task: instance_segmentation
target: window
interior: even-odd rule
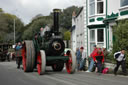
[[[90,41],[95,41],[95,30],[90,30]]]
[[[104,6],[102,5],[104,5],[102,0],[97,0],[97,14],[102,14],[103,12]]]
[[[90,54],[93,50],[93,46],[97,43],[95,43],[95,29],[91,30],[90,31]]]
[[[89,0],[89,5],[90,13],[88,14],[93,15],[95,14],[95,2],[97,6],[96,13],[99,14],[103,14],[104,12],[104,0],[96,0],[96,3],[95,0]]]
[[[89,3],[90,15],[94,15],[95,13],[95,0],[90,0]]]
[[[100,42],[104,42],[104,33],[103,29],[98,29],[97,32],[97,41]]]
[[[119,1],[121,2],[121,7],[126,6],[128,5],[128,0],[123,0]]]
[[[79,16],[82,18],[82,15]]]
[[[100,47],[104,46],[104,29],[97,29],[97,45],[101,46]]]
[[[90,53],[92,53],[93,52],[95,43],[90,43]]]
[[[89,32],[90,33],[89,36],[89,43],[90,49],[89,47],[89,52],[90,54],[93,50],[93,46],[96,45],[101,46],[99,47],[105,46],[105,29],[103,28],[99,28],[95,29],[90,29]]]

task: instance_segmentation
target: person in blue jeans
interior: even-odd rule
[[[85,71],[85,66],[86,58],[86,54],[83,50],[85,49],[82,47],[80,49],[81,57],[79,70],[81,71]]]
[[[94,60],[92,56],[97,52],[97,48],[95,44],[94,47],[93,45],[94,49],[92,53],[91,53],[89,57],[91,58],[90,64],[87,71],[85,72],[92,72],[92,71],[94,64]]]
[[[79,69],[81,57],[80,54],[81,56],[80,51],[79,47],[78,49],[77,47],[76,52],[77,64],[77,69],[79,72]]]

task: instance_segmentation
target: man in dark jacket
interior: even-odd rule
[[[114,59],[115,57],[117,64],[116,62],[116,66],[114,70],[114,74],[117,75],[117,72],[120,65],[121,65],[122,69],[124,75],[126,75],[126,63],[125,50],[123,48],[120,52],[116,52],[114,55]]]

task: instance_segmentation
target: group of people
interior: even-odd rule
[[[101,48],[95,45],[92,47],[94,47],[93,51],[90,55],[89,57],[90,59],[89,63],[90,61],[90,63],[88,67],[88,70],[86,72],[92,72],[94,70],[95,72],[102,73],[104,68],[104,63],[106,56],[107,58],[108,53],[105,47],[103,47]],[[115,53],[114,55],[114,59],[115,59],[117,63],[116,62],[116,67],[114,69],[114,74],[117,75],[117,72],[120,65],[122,66],[122,70],[124,75],[128,74],[126,72],[126,64],[125,60],[126,62],[125,51],[123,48],[121,51]],[[87,57],[86,53],[84,52],[84,48],[82,47],[79,49],[78,47],[76,50],[77,66],[77,70],[79,71],[83,71],[83,70],[85,71],[85,65]],[[94,68],[95,66],[95,70]]]

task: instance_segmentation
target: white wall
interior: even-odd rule
[[[128,10],[128,6],[123,6],[125,7],[120,7],[119,11],[121,12],[122,11],[127,11]],[[122,16],[120,15],[118,19],[126,19],[127,18],[128,20],[128,15],[124,15]]]
[[[72,48],[75,52],[76,48],[81,48],[79,47],[83,46],[87,52],[87,36],[86,38],[87,34],[86,28],[85,24],[86,26],[86,18],[85,20],[86,16],[85,12],[86,14],[85,10],[86,10],[84,7],[83,9],[79,15],[75,18],[75,20],[74,22],[72,18],[72,26],[74,24],[76,26],[75,30],[72,31]]]
[[[80,48],[81,46],[85,47],[85,43],[84,39],[85,41],[84,36],[84,10],[82,10],[80,14],[79,15],[78,17],[77,15],[76,22],[76,43],[77,41],[76,45],[78,46],[75,46]]]
[[[76,29],[75,31],[76,27],[73,31],[72,29],[71,36],[71,48],[75,53],[76,49]],[[72,19],[72,26],[75,26],[76,25],[75,16],[73,16]]]
[[[83,24],[84,28],[84,37],[83,35],[84,39],[84,44],[85,48],[84,46],[85,49],[84,49],[87,54],[87,49],[88,51],[87,47],[88,49],[87,45],[88,47],[87,36],[88,38],[87,31],[88,31],[87,26],[87,11],[86,4],[87,6],[86,1],[88,0],[85,0],[84,5],[83,12],[84,18],[83,22],[84,20],[84,26]]]
[[[113,11],[114,14],[119,12],[119,10],[118,10],[120,7],[120,0],[108,0],[108,4],[107,2],[108,6],[107,11],[108,11],[108,15],[111,15]]]
[[[73,30],[71,36],[72,40],[71,38],[71,44],[72,46],[71,47],[74,52],[76,51],[76,35],[75,30]]]

